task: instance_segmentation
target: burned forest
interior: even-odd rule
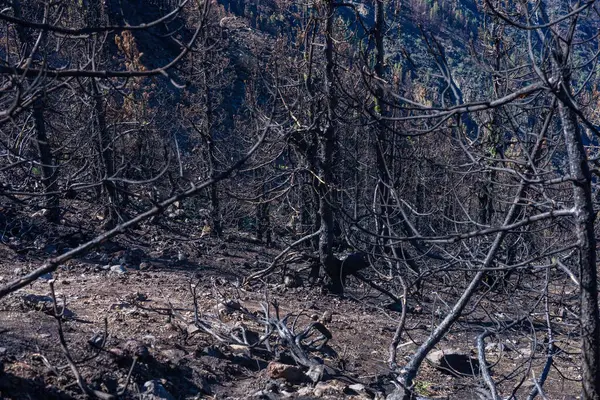
[[[600,400],[600,319],[597,269],[600,196],[600,4],[594,0],[368,0],[358,1],[318,0],[0,0],[0,399],[329,399]]]

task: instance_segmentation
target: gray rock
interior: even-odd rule
[[[288,288],[294,288],[298,287],[302,285],[301,279],[295,274],[291,274],[289,273],[284,276],[284,285]]]
[[[47,313],[47,314],[54,315],[53,301],[52,297],[48,296],[32,294],[28,294],[21,297],[23,303],[26,307],[30,308]],[[72,318],[76,316],[74,312],[65,307],[60,299],[57,303],[57,311],[65,318]]]
[[[159,380],[152,380],[144,383],[144,387],[145,391],[142,393],[140,398],[144,400],[175,400],[175,398],[167,391]]]
[[[313,390],[313,394],[315,397],[334,398],[344,398],[344,391],[345,385],[338,380],[334,379],[325,382],[317,382]]]
[[[316,365],[312,365],[306,373],[306,374],[314,384],[318,382],[322,379],[324,372],[324,365],[320,364]]]
[[[183,350],[172,348],[174,349],[167,349],[162,351],[161,354],[168,359],[171,363],[176,364],[178,364],[180,360],[186,356],[186,354]]]
[[[471,357],[467,354],[458,349],[445,349],[428,353],[427,360],[437,369],[438,369],[444,373],[456,376],[467,375],[472,376],[479,375],[479,363],[477,359]]]
[[[292,365],[275,362],[271,362],[267,367],[267,376],[272,379],[277,379],[282,378],[289,382],[293,384],[298,384],[303,382],[307,379],[301,368]]]
[[[105,339],[105,337],[104,333],[97,333],[89,339],[88,342],[91,346],[97,348],[101,348],[102,345]]]
[[[187,326],[187,331],[188,335],[192,335],[199,331],[200,329],[195,324],[191,324]]]
[[[332,322],[332,312],[328,310],[324,312],[321,318],[321,322],[325,324],[328,324]]]
[[[119,264],[120,265],[116,265],[110,266],[110,271],[119,274],[124,274],[128,271],[127,270],[124,266]]]
[[[32,294],[28,294],[21,297],[25,305],[32,307],[52,307],[53,299],[49,296],[40,295]]]
[[[366,388],[364,385],[357,383],[358,384],[349,385],[348,388],[349,389],[357,393],[361,393],[366,392]]]

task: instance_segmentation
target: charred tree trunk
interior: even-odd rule
[[[47,220],[55,223],[59,221],[60,215],[58,189],[58,171],[53,161],[52,150],[47,133],[44,112],[45,102],[40,98],[34,101],[32,114],[33,118],[38,152],[38,156],[41,166],[42,178],[45,194],[45,202],[44,206],[48,211],[46,215]],[[29,56],[28,54],[33,43],[32,37],[28,33],[24,26],[20,25],[16,25],[17,33],[20,41],[24,56]],[[13,11],[16,17],[23,18],[21,4],[20,0],[13,0],[12,5]],[[43,42],[46,38],[45,32],[42,37]]]
[[[578,259],[580,282],[580,318],[582,345],[582,376],[583,398],[587,400],[600,400],[600,317],[598,307],[598,297],[596,255],[596,240],[594,232],[595,213],[593,209],[592,194],[592,178],[582,140],[580,128],[574,111],[562,102],[558,105],[568,156],[570,175],[573,180],[572,186],[574,203],[574,219],[576,234],[579,243],[578,254]],[[565,78],[563,84],[561,100],[568,101],[569,79]]]
[[[256,216],[257,238],[261,242],[265,239],[267,247],[271,246],[272,242],[272,237],[270,223],[269,207],[269,203],[266,199],[265,193],[267,189],[263,183],[262,188],[262,194],[260,199],[256,207]]]
[[[577,107],[572,101],[574,95],[571,85],[571,77],[572,73],[570,56],[573,51],[577,21],[577,16],[572,21],[564,37],[559,37],[557,32],[553,31],[555,46],[552,54],[554,63],[553,67],[554,79],[557,83],[554,93],[558,100],[559,113],[568,157],[569,173],[572,184],[575,233],[578,241],[577,263],[579,267],[580,315],[582,358],[582,398],[586,400],[600,400],[600,315],[598,307],[598,298],[596,242],[594,227],[596,216],[593,205],[592,194],[592,177],[582,136],[576,113]],[[545,7],[540,7],[544,19],[550,20]]]
[[[90,78],[90,87],[92,96],[94,125],[96,129],[99,164],[99,172],[98,177],[102,182],[101,189],[106,203],[105,207],[103,227],[108,230],[117,225],[119,221],[119,207],[118,190],[115,182],[110,179],[114,177],[115,172],[114,161],[113,142],[107,127],[103,96],[99,89],[98,84],[95,78]],[[104,14],[104,7],[103,3],[97,0],[89,1],[85,15],[87,25],[91,27],[96,27],[101,25]],[[93,40],[99,40],[94,34]]]
[[[107,128],[106,119],[102,96],[99,92],[97,82],[92,77],[91,84],[94,106],[94,114],[97,131],[97,137],[99,157],[101,162],[101,170],[102,188],[105,195],[105,199],[107,203],[105,207],[104,223],[103,225],[105,229],[112,229],[119,221],[119,212],[118,191],[115,182],[110,179],[114,176],[114,159],[113,144]]]
[[[384,58],[385,54],[384,42],[385,22],[385,1],[381,0],[376,0],[375,5],[375,24],[373,32],[375,44],[375,62],[374,72],[379,81],[376,86],[374,91],[375,95],[375,105],[374,114],[382,117],[376,126],[376,139],[374,145],[376,160],[377,176],[378,180],[377,185],[377,190],[379,201],[379,211],[378,220],[379,230],[378,234],[384,237],[388,237],[392,236],[391,226],[398,222],[394,215],[394,199],[390,189],[393,185],[393,179],[390,167],[392,163],[392,147],[386,138],[388,130],[384,120],[388,113],[386,105],[384,103],[384,92],[380,82],[385,80],[385,62]],[[393,258],[393,250],[388,240],[384,239],[380,241],[382,248],[382,252]]]
[[[38,152],[41,165],[42,181],[46,195],[45,196],[45,207],[48,211],[46,215],[47,221],[58,223],[60,215],[58,191],[58,173],[53,161],[52,150],[47,135],[43,109],[44,108],[43,100],[39,99],[34,102],[33,109],[33,114]]]
[[[319,253],[320,262],[332,282],[332,289],[337,292],[343,292],[342,279],[336,271],[336,259],[333,255],[334,221],[334,211],[332,190],[334,189],[333,156],[336,138],[335,119],[335,110],[337,106],[337,99],[334,90],[334,55],[333,42],[334,6],[333,2],[327,1],[325,8],[326,18],[324,54],[325,58],[324,91],[327,111],[325,121],[319,132],[319,137],[317,157],[318,157],[316,191],[319,195],[319,214],[320,220]]]
[[[212,177],[217,176],[216,166],[215,147],[213,134],[212,130],[213,120],[212,98],[207,75],[208,68],[211,67],[204,63],[204,100],[206,105],[205,116],[205,130],[204,134],[206,139],[208,150],[207,162]],[[215,184],[210,187],[211,221],[212,231],[216,236],[221,237],[222,233],[221,208],[218,189],[218,185]]]
[[[389,225],[391,221],[393,210],[392,201],[392,197],[390,193],[390,173],[388,169],[388,162],[386,158],[387,147],[385,123],[381,119],[377,125],[376,134],[375,149],[378,180],[377,187],[377,191],[379,195],[380,207],[379,221],[380,229],[379,235],[390,237],[390,232]],[[384,80],[384,54],[385,4],[383,0],[376,0],[375,5],[375,19],[374,34],[376,55],[375,74],[380,80]],[[385,115],[383,100],[383,89],[378,81],[375,91],[375,113],[384,117]],[[383,243],[385,252],[388,253],[392,251],[387,243]]]

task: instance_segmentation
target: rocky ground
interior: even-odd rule
[[[335,398],[367,399],[384,398],[394,390],[393,375],[387,366],[388,349],[400,314],[388,307],[390,300],[362,284],[350,282],[349,297],[342,299],[306,283],[306,265],[296,265],[298,279],[284,282],[280,272],[246,286],[242,278],[268,265],[283,247],[267,248],[243,233],[228,233],[224,240],[148,230],[127,235],[107,244],[83,258],[71,261],[52,274],[0,301],[0,359],[3,369],[0,379],[1,399],[78,399],[84,397],[61,347],[49,281],[54,284],[59,312],[66,303],[62,322],[65,344],[87,387],[124,398],[162,399]],[[481,383],[474,338],[483,331],[485,315],[471,314],[461,321],[421,368],[415,390],[423,397],[464,399],[478,398],[476,388]],[[530,377],[541,373],[545,359],[543,329],[535,330],[536,318],[501,337],[488,338],[486,353],[494,378],[504,394],[520,383],[516,391],[521,397],[534,387]],[[232,342],[232,336],[255,344],[266,328],[260,324],[266,303],[272,316],[278,303],[280,318],[290,314],[286,325],[298,332],[317,321],[333,336],[322,349],[309,354],[327,366],[325,381],[313,384],[305,368],[295,367],[288,348],[274,338],[251,349]],[[557,317],[556,344],[560,350],[545,388],[547,399],[567,399],[577,393],[579,373],[575,321],[565,312]],[[1,245],[0,282],[5,283],[39,266],[43,259],[85,240],[79,232],[34,244],[12,241]],[[426,289],[424,296],[410,307],[398,354],[400,363],[415,350],[452,301],[455,292],[441,288],[438,292]],[[493,313],[495,302],[509,301],[514,309],[526,309],[527,298],[498,297],[482,297]],[[459,374],[447,371],[460,368]]]

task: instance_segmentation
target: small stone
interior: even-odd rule
[[[102,345],[105,339],[105,337],[103,333],[97,333],[88,340],[88,343],[93,347],[97,348],[101,348]]]
[[[332,321],[332,312],[330,311],[325,311],[322,316],[321,318],[321,322],[325,324],[333,322]]]
[[[518,349],[518,351],[522,357],[528,358],[531,357],[532,353],[532,351],[531,347],[523,347],[525,348]]]
[[[282,378],[291,383],[295,384],[304,382],[306,379],[306,377],[302,370],[298,367],[290,365],[277,362],[270,362],[267,367],[267,376],[272,379],[277,379]]]
[[[147,295],[145,294],[140,292],[136,292],[135,295],[135,300],[138,301],[147,301],[148,299]]]
[[[322,379],[324,372],[324,365],[320,364],[316,365],[311,366],[306,374],[314,384],[318,382]]]
[[[124,274],[128,271],[127,270],[124,266],[119,264],[120,265],[116,265],[110,266],[110,271],[119,274]]]
[[[140,398],[144,400],[176,400],[164,387],[160,380],[153,380],[152,381],[148,381],[144,383],[145,391],[142,393]]]
[[[479,363],[477,359],[472,358],[467,354],[458,349],[444,349],[442,350],[435,351],[428,354],[427,359],[436,368],[445,373],[453,375],[479,375]]]
[[[192,335],[199,331],[201,329],[194,324],[190,324],[189,326],[188,324],[187,331],[188,335]]]
[[[245,345],[232,344],[228,346],[231,349],[232,353],[245,358],[251,359],[252,357],[249,347]]]
[[[335,379],[333,379],[326,382],[320,382],[316,383],[315,387],[313,392],[315,397],[338,398],[344,398],[344,390],[347,386],[340,381]]]
[[[241,305],[237,301],[233,300],[226,300],[222,302],[221,302],[214,307],[214,308],[218,315],[222,316],[223,315],[229,315],[233,313],[234,311],[239,310],[241,309]]]
[[[32,294],[28,294],[21,297],[26,306],[34,308],[42,309],[51,308],[53,303],[52,297],[48,296],[38,295]]]
[[[355,384],[347,386],[349,389],[357,393],[361,393],[366,391],[366,387],[364,385],[360,384]]]
[[[175,349],[166,349],[161,352],[161,354],[174,364],[178,364],[180,360],[186,356],[186,354],[183,350]]]
[[[145,345],[138,341],[134,340],[130,340],[124,344],[124,350],[132,356],[138,357],[142,360],[148,358],[150,354],[148,349]]]
[[[313,393],[313,389],[310,387],[304,386],[306,387],[301,387],[301,388],[297,390],[296,394],[301,397],[310,397]]]
[[[171,323],[168,323],[164,326],[165,330],[172,331],[177,331],[177,326]]]
[[[124,358],[126,353],[122,349],[116,348],[112,348],[107,350],[107,352],[113,356],[119,358]]]
[[[296,275],[292,274],[286,274],[284,277],[284,285],[288,288],[295,288],[301,285],[301,283],[299,279]]]

